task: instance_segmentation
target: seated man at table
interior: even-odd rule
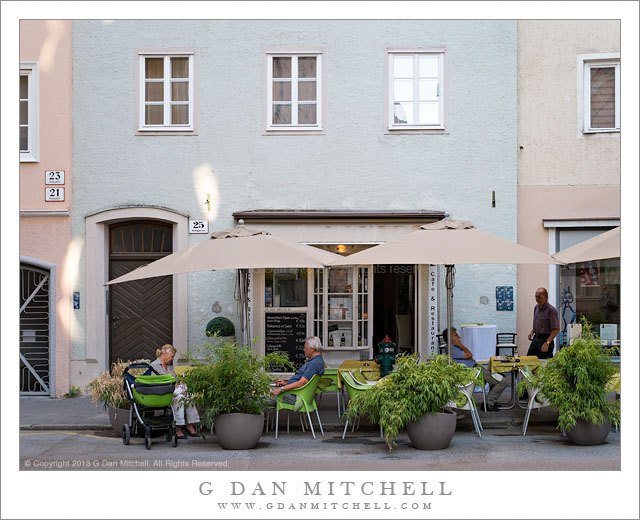
[[[324,361],[321,353],[322,349],[321,340],[315,336],[305,339],[304,349],[304,353],[307,360],[286,383],[283,379],[279,379],[274,383],[280,387],[273,390],[272,394],[276,396],[285,391],[290,390],[304,386],[314,375],[321,376],[324,372]],[[283,402],[290,404],[295,404],[295,396],[291,395],[283,396]]]
[[[507,380],[503,375],[501,380],[499,381],[493,377],[487,368],[480,366],[485,382],[489,384],[490,390],[486,397],[487,401],[487,411],[498,411],[499,409],[496,404],[497,401],[508,384]],[[470,350],[462,344],[460,337],[455,328],[452,328],[452,344],[451,359],[468,367],[474,367],[478,366],[474,359]],[[445,329],[442,334],[445,341],[447,341],[448,335],[447,329]]]

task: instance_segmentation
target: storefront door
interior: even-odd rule
[[[374,288],[373,323],[373,347],[374,357],[377,353],[377,344],[382,341],[387,334],[393,342],[397,344],[399,352],[414,352],[416,344],[415,335],[415,320],[416,274],[414,265],[375,265],[373,271]]]

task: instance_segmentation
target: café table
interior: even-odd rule
[[[489,370],[491,374],[499,374],[504,376],[511,375],[511,399],[506,406],[500,406],[500,409],[512,409],[516,403],[523,408],[527,407],[520,405],[517,394],[517,377],[520,367],[529,366],[534,374],[538,371],[542,363],[537,356],[522,356],[518,357],[506,356],[493,356],[489,358]]]
[[[338,368],[338,375],[342,372],[350,372],[354,370],[360,370],[365,377],[366,378],[371,381],[376,381],[380,379],[380,367],[376,361],[368,361],[348,360],[343,362]],[[338,387],[342,388],[342,382],[341,378],[338,378]]]
[[[475,359],[488,359],[496,354],[496,342],[497,326],[490,324],[462,324],[460,334],[462,343],[471,351]]]

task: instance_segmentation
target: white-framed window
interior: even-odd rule
[[[388,51],[388,130],[407,129],[411,130],[444,129],[444,49],[415,51],[407,50]]]
[[[138,76],[139,80],[138,103],[139,110],[138,119],[138,131],[194,131],[194,52],[140,52]]]
[[[579,65],[578,72],[581,76],[582,89],[580,93],[582,104],[583,133],[620,132],[620,60],[619,53],[596,55],[582,55],[578,57]]]
[[[20,62],[19,91],[19,135],[20,157],[21,162],[39,162],[39,70],[37,62]]]
[[[266,127],[267,131],[315,131],[322,130],[322,86],[323,82],[322,73],[322,53],[273,53],[267,52],[267,102]]]

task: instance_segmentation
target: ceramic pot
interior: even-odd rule
[[[252,449],[256,447],[261,436],[264,426],[264,414],[259,415],[238,413],[232,413],[230,414],[223,414],[215,418],[214,426],[216,434],[222,448],[230,450],[237,450]]]
[[[455,412],[447,411],[426,415],[418,422],[409,423],[406,428],[408,435],[414,447],[421,450],[440,450],[448,447],[455,432],[457,416]]]
[[[596,425],[581,419],[577,419],[576,425],[565,432],[568,438],[573,444],[580,445],[596,445],[604,443],[605,440],[611,428],[611,423],[607,420],[601,425]]]
[[[121,435],[123,426],[129,422],[129,415],[130,411],[124,409],[109,407],[108,412],[110,423],[114,430],[117,435]]]

